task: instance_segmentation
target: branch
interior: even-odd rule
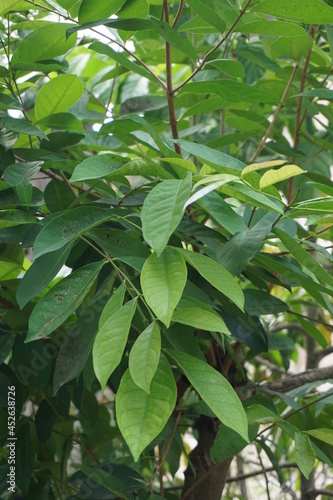
[[[326,380],[333,377],[333,366],[328,366],[330,367],[312,369],[301,373],[292,375],[287,378],[282,379],[277,381],[270,382],[262,386],[263,388],[268,389],[275,392],[284,393],[305,385],[305,384],[317,381]]]
[[[333,345],[330,346],[322,350],[318,350],[315,354],[318,360],[318,361],[327,356],[333,353]]]
[[[314,489],[316,490],[311,490],[306,492],[309,498],[316,497],[320,495],[325,495],[331,497],[333,497],[333,491],[331,491],[324,489]]]
[[[239,475],[234,477],[231,477],[226,480],[227,483],[236,482],[263,474],[265,472],[271,472],[275,471],[275,467],[267,467],[269,468],[262,469],[248,473]],[[291,463],[280,464],[279,467],[282,468],[298,468],[298,466],[296,462],[289,462]]]
[[[233,31],[240,20],[245,13],[250,4],[253,0],[248,0],[245,6],[241,9],[239,14],[234,22],[226,33],[222,38],[204,57],[202,61],[196,69],[192,72],[190,76],[179,85],[172,91],[173,94],[177,92],[191,80],[192,80],[195,75],[202,69],[210,56],[212,54],[224,43]]]

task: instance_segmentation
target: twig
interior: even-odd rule
[[[320,495],[324,495],[326,496],[333,497],[333,491],[331,491],[324,489],[314,489],[316,490],[311,490],[306,492],[306,493],[308,496],[308,498],[311,498],[316,497]]]
[[[243,474],[233,477],[228,478],[226,481],[228,483],[236,482],[263,474],[263,470],[258,470],[249,473]],[[289,462],[291,463],[279,464],[280,468],[298,468],[298,466],[296,462]],[[266,473],[275,471],[274,467],[268,467],[264,469]]]
[[[269,138],[272,131],[274,127],[281,110],[284,105],[286,99],[292,84],[300,65],[300,59],[295,65],[287,84],[280,103],[277,107],[272,120],[267,130],[256,151],[251,159],[251,163],[255,161],[261,152],[265,145],[268,138]]]
[[[234,22],[226,33],[222,38],[204,57],[202,61],[196,69],[192,72],[190,76],[186,79],[172,91],[173,94],[177,92],[189,82],[204,66],[211,54],[213,54],[227,39],[233,31],[236,26],[246,11],[252,1],[253,0],[248,0],[245,6],[241,9],[239,14]]]
[[[184,5],[184,0],[180,0],[179,7],[176,15],[172,25],[172,28],[176,28],[175,27],[181,15],[182,10]]]
[[[296,194],[293,198],[288,204],[288,205],[284,207],[284,213],[278,216],[274,223],[272,225],[272,229],[274,228],[283,217],[285,214],[291,207],[296,200],[299,195],[301,191],[301,188],[299,188]]]
[[[330,324],[322,320],[311,317],[310,316],[295,312],[295,311],[288,310],[287,313],[309,320],[312,322],[316,322],[317,323],[322,324],[328,328],[328,329],[333,330],[333,326]]]
[[[288,377],[283,379],[270,382],[262,386],[262,387],[274,392],[285,393],[309,383],[322,380],[326,380],[333,377],[333,366],[328,367],[311,369],[301,373],[295,374],[288,374],[287,373]]]

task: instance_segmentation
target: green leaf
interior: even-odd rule
[[[82,122],[75,116],[70,113],[56,113],[54,114],[48,115],[41,119],[35,122],[36,125],[42,125],[49,128],[54,129],[65,131],[85,131]]]
[[[296,95],[297,96],[309,97],[310,98],[317,97],[320,99],[326,99],[330,100],[333,99],[333,90],[325,88],[324,89],[320,88],[316,89],[313,89],[305,91]]]
[[[211,457],[214,462],[220,462],[228,459],[235,456],[239,453],[248,445],[248,441],[239,435],[236,431],[231,429],[227,426],[222,423],[219,426],[217,434],[210,452]],[[249,433],[253,430],[250,428]]]
[[[229,428],[233,430],[248,442],[248,424],[246,415],[242,405],[237,395],[232,387],[229,383],[221,374],[206,363],[185,353],[169,350],[168,353],[174,359],[197,392],[221,422]]]
[[[18,288],[16,298],[21,309],[34,297],[43,291],[58,273],[66,261],[71,249],[71,244],[68,244],[58,250],[42,256],[35,260],[27,271],[22,279]]]
[[[42,230],[38,235],[35,241],[33,251],[35,258],[58,249],[77,238],[94,227],[112,218],[112,211],[110,210],[89,206],[83,206],[66,211],[46,222]]]
[[[226,270],[223,266],[209,257],[198,253],[180,249],[178,250],[185,258],[188,263],[198,271],[201,276],[205,279],[215,288],[220,291],[238,306],[242,311],[244,306],[244,296],[240,287],[235,279],[230,272]]]
[[[236,25],[235,31],[239,31],[243,34],[255,34],[272,36],[287,37],[307,35],[305,29],[297,24],[280,21],[264,20],[260,20],[258,21],[254,21],[237,26]]]
[[[98,325],[99,329],[101,329],[107,320],[114,314],[122,307],[125,295],[126,287],[124,281],[111,296],[109,300],[106,304],[101,314]]]
[[[316,456],[311,444],[309,437],[303,432],[295,432],[295,443],[296,457],[296,461],[300,470],[304,476],[308,479],[310,474],[313,469],[315,465]]]
[[[80,79],[75,75],[65,74],[67,75],[61,75],[54,78],[42,86],[37,95],[35,107],[35,112],[36,120],[40,120],[46,116],[67,111],[69,108],[79,100],[83,93],[84,88]]]
[[[26,342],[38,339],[43,338],[51,333],[67,319],[77,308],[82,302],[94,283],[105,262],[97,262],[87,265],[75,271],[60,281],[42,297],[35,307],[29,319],[29,327]]]
[[[16,186],[20,184],[24,185],[28,185],[33,177],[38,173],[41,167],[42,162],[33,162],[29,163],[21,162],[16,163],[8,166],[5,171],[3,176],[5,181],[11,186]]]
[[[129,158],[107,153],[89,157],[77,165],[70,180],[72,182],[76,182],[91,179],[96,179],[105,177],[118,169],[129,161]]]
[[[243,220],[219,194],[215,193],[209,193],[202,201],[201,199],[199,204],[207,211],[208,215],[209,214],[223,227],[232,234],[245,230],[246,226]]]
[[[156,253],[152,254],[147,260],[143,267],[141,277],[141,284],[144,296],[148,304],[159,319],[168,327],[169,327],[174,310],[180,299],[186,283],[187,275],[187,270],[185,262],[182,256],[176,250],[167,247],[162,254],[158,257]]]
[[[328,444],[333,446],[333,431],[332,429],[320,428],[319,428],[311,430],[305,431],[306,433],[307,434],[315,438]]]
[[[188,4],[194,9],[197,14],[210,24],[218,29],[222,34],[227,26],[226,25],[223,19],[221,19],[214,9],[212,9],[205,3],[200,0],[188,0]]]
[[[300,36],[286,37],[282,37],[272,43],[271,49],[277,52],[283,56],[298,61],[301,57],[305,55],[311,50],[313,43],[313,39],[309,35],[305,34]]]
[[[322,348],[326,348],[328,344],[327,340],[325,338],[318,328],[316,328],[314,324],[302,318],[297,318],[305,332],[319,344]]]
[[[17,209],[9,209],[7,210],[0,210],[0,229],[17,226],[23,224],[32,224],[36,222],[35,218],[27,212],[22,211]]]
[[[257,207],[258,208],[262,208],[271,212],[276,212],[282,215],[284,213],[280,203],[279,204],[272,200],[267,196],[266,196],[252,188],[239,182],[235,182],[233,183],[225,184],[218,190],[226,195],[238,199],[238,200]]]
[[[245,408],[245,410],[249,424],[251,425],[256,424],[262,424],[266,425],[270,423],[274,423],[279,422],[284,420],[281,417],[269,409],[262,405],[258,404],[254,404],[250,406]]]
[[[145,240],[156,252],[159,257],[168,242],[170,237],[176,229],[181,221],[183,216],[185,204],[190,195],[192,185],[191,180],[191,176],[189,173],[184,180],[167,180],[160,183],[151,190],[144,202],[141,215],[143,234]]]
[[[6,13],[10,11],[14,11],[25,10],[27,9],[26,2],[21,0],[2,0],[2,2],[0,8],[0,15],[2,16]]]
[[[245,168],[245,164],[239,160],[219,151],[215,150],[203,145],[194,143],[179,139],[174,141],[183,149],[189,153],[195,156],[201,160],[205,163],[213,168],[217,171],[221,173],[227,173],[233,175],[238,175]]]
[[[95,483],[100,485],[107,490],[115,494],[117,498],[120,498],[126,500],[134,500],[133,496],[128,490],[124,482],[120,479],[116,475],[104,470],[101,468],[92,467],[87,465],[82,465],[80,469],[89,479],[89,485],[92,491]]]
[[[242,178],[246,178],[247,174],[248,174],[254,171],[265,169],[277,166],[281,166],[287,162],[284,160],[274,160],[270,161],[253,163],[247,166],[246,167],[242,172],[241,176]]]
[[[306,251],[295,239],[281,229],[274,228],[274,232],[284,245],[288,249],[298,262],[315,275],[318,279],[320,281],[329,285],[333,288],[333,277],[312,257],[311,253]]]
[[[222,318],[217,315],[216,313],[208,311],[204,309],[192,308],[188,307],[175,310],[172,317],[172,321],[187,325],[192,326],[199,329],[216,332],[222,333],[230,337],[230,332],[224,322]]]
[[[38,128],[36,127],[26,120],[22,119],[13,118],[9,116],[0,118],[0,128],[5,128],[14,132],[28,135],[43,138],[47,140],[46,134]]]
[[[245,311],[250,315],[254,316],[258,316],[270,314],[277,314],[288,310],[288,305],[281,300],[265,291],[253,289],[252,288],[244,290],[245,302]]]
[[[243,65],[238,61],[234,60],[224,59],[217,59],[215,60],[211,60],[207,62],[205,67],[211,65],[215,67],[220,71],[225,74],[229,76],[237,78],[241,78],[245,76],[245,73]]]
[[[100,0],[97,2],[94,0],[83,0],[81,4],[80,9],[78,15],[78,19],[80,24],[99,20],[106,19],[117,12],[123,5],[127,0],[114,0],[111,2],[108,0]]]
[[[176,384],[170,367],[164,356],[161,355],[157,369],[151,383],[149,394],[137,386],[131,378],[129,370],[126,371],[122,378],[116,397],[116,411],[117,421],[121,432],[129,447],[135,461],[138,461],[140,454],[163,429],[170,417],[176,403],[177,391]]]
[[[103,297],[97,300],[81,314],[68,333],[66,337],[60,346],[54,370],[53,381],[53,388],[54,394],[66,383],[76,378],[81,372],[85,366],[92,350],[95,337],[98,330],[98,323],[100,312],[107,298]]]
[[[220,263],[233,274],[239,276],[246,268],[248,264],[260,251],[264,244],[264,239],[270,231],[270,226],[264,229],[260,228],[246,229],[235,235],[226,243],[217,250],[216,255],[216,260]]]
[[[136,308],[137,299],[133,299],[127,303],[106,320],[98,332],[96,336],[93,348],[93,363],[96,376],[100,383],[103,392],[105,389],[108,379],[120,362],[123,355],[132,321]]]
[[[155,78],[143,67],[138,64],[133,62],[121,52],[118,52],[114,50],[109,46],[100,42],[93,42],[89,47],[90,49],[95,51],[101,54],[104,54],[114,60],[120,65],[135,73],[140,75],[146,78],[155,84],[156,82]]]
[[[129,371],[132,379],[136,385],[149,394],[152,380],[156,372],[160,358],[161,342],[161,338],[159,329],[156,323],[152,323],[139,335],[132,348],[129,357]]]
[[[279,99],[274,93],[260,89],[254,87],[240,82],[228,80],[220,80],[216,81],[202,81],[189,83],[182,88],[182,93],[207,94],[215,94],[228,101],[237,103],[241,102],[256,103],[278,103]]]
[[[167,22],[160,20],[151,17],[150,19],[153,27],[171,46],[190,58],[195,61],[197,58],[196,51],[192,44],[182,35],[178,33],[176,29],[172,28]]]
[[[274,0],[265,0],[254,6],[251,12],[258,12],[284,19],[307,24],[328,24],[333,23],[333,9],[322,1],[318,0],[279,0],[278,2]]]
[[[11,66],[14,70],[16,64],[49,60],[66,53],[76,42],[76,34],[71,35],[66,41],[66,31],[70,26],[69,24],[61,23],[53,23],[37,29],[28,34],[20,43],[14,53],[11,62]]]

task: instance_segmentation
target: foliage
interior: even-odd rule
[[[316,462],[332,466],[332,392],[317,392],[323,376],[283,386],[286,374],[303,346],[317,361],[329,353],[333,291],[331,239],[333,233],[332,128],[333,6],[320,0],[229,0],[170,2],[166,0],[3,0],[0,5],[1,24],[0,109],[0,266],[1,444],[1,498],[15,498],[7,480],[9,457],[7,420],[16,437],[16,483],[24,498],[134,499],[161,498],[194,498],[198,484],[244,449],[267,455],[283,488],[289,485],[284,463],[295,460],[302,475],[308,478]],[[205,473],[197,464],[187,440],[192,432],[205,452]],[[7,397],[8,387],[15,387],[16,428]],[[188,465],[185,487],[177,474],[182,456]],[[205,497],[220,498],[225,481],[221,479],[217,496],[206,486]],[[202,435],[202,421],[210,421],[210,440]],[[173,491],[164,490],[166,486],[180,487]]]

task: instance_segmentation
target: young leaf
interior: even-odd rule
[[[42,255],[56,250],[64,246],[92,228],[107,220],[111,219],[112,215],[112,211],[106,210],[98,207],[86,206],[82,206],[64,212],[48,221],[36,238],[33,249],[35,259]]]
[[[311,472],[315,466],[315,462],[316,456],[311,444],[309,437],[303,432],[295,432],[296,461],[300,470],[304,476],[308,479]]]
[[[151,383],[156,371],[159,362],[161,346],[161,339],[160,332],[156,323],[152,323],[139,335],[132,348],[129,357],[129,369],[131,377],[137,386],[149,394]]]
[[[140,454],[162,430],[167,422],[175,406],[177,394],[177,387],[170,367],[165,357],[161,355],[156,372],[151,382],[150,391],[150,395],[136,385],[132,379],[129,370],[126,371],[122,378],[116,397],[116,411],[117,421],[121,432],[129,447],[135,461],[138,461]]]
[[[108,379],[120,362],[125,348],[132,321],[136,308],[137,299],[133,299],[127,303],[105,321],[101,328],[98,332],[93,347],[93,362],[95,373],[104,392]]]
[[[177,30],[171,27],[167,22],[160,20],[151,17],[150,19],[153,26],[156,31],[174,48],[181,52],[185,55],[189,57],[194,61],[195,61],[197,57],[195,48],[193,46],[184,36],[177,32]]]
[[[242,310],[244,305],[244,296],[240,287],[235,279],[230,272],[226,270],[223,266],[209,257],[195,252],[179,249],[178,251],[183,255],[188,263],[198,271],[200,275],[204,278],[215,288],[220,291],[232,301]]]
[[[141,277],[141,284],[144,296],[148,304],[159,319],[168,327],[169,327],[173,312],[179,301],[186,283],[187,275],[187,270],[185,262],[182,256],[176,250],[167,247],[159,258],[156,253],[152,254],[147,260],[143,267]]]
[[[254,171],[264,169],[271,168],[276,166],[280,166],[286,163],[286,161],[284,160],[274,160],[270,161],[253,163],[247,166],[242,172],[241,176],[242,178],[246,176],[246,174],[250,173]]]
[[[84,88],[80,79],[75,75],[64,74],[66,75],[61,75],[54,78],[42,86],[37,95],[35,107],[35,112],[36,120],[40,120],[46,116],[67,111],[71,106],[79,100],[83,93]]]
[[[294,238],[282,230],[275,227],[274,232],[286,247],[294,256],[297,261],[316,276],[318,280],[329,285],[333,288],[333,277],[312,257],[311,253],[306,251]]]
[[[286,165],[276,170],[270,170],[264,174],[260,180],[260,189],[263,189],[267,187],[290,178],[291,177],[295,177],[296,175],[305,174],[305,171],[295,165]]]
[[[26,342],[32,341],[50,334],[67,319],[70,314],[75,311],[89,291],[103,266],[106,262],[97,262],[87,265],[70,274],[59,282],[45,295],[40,300],[37,304],[32,313],[29,320],[29,327]]]
[[[242,405],[237,395],[232,387],[229,383],[221,374],[206,363],[185,353],[172,350],[168,350],[168,354],[174,359],[197,392],[222,423],[233,430],[248,442],[248,424],[246,415]]]
[[[60,249],[42,256],[35,260],[27,271],[22,279],[18,288],[16,298],[21,309],[34,297],[44,290],[57,274],[65,263],[70,252],[72,245],[69,243]]]
[[[159,184],[152,189],[146,198],[144,202],[141,215],[144,240],[156,251],[157,256],[160,256],[170,237],[181,221],[184,211],[184,206],[191,192],[191,176],[189,173],[184,180],[167,180]]]

